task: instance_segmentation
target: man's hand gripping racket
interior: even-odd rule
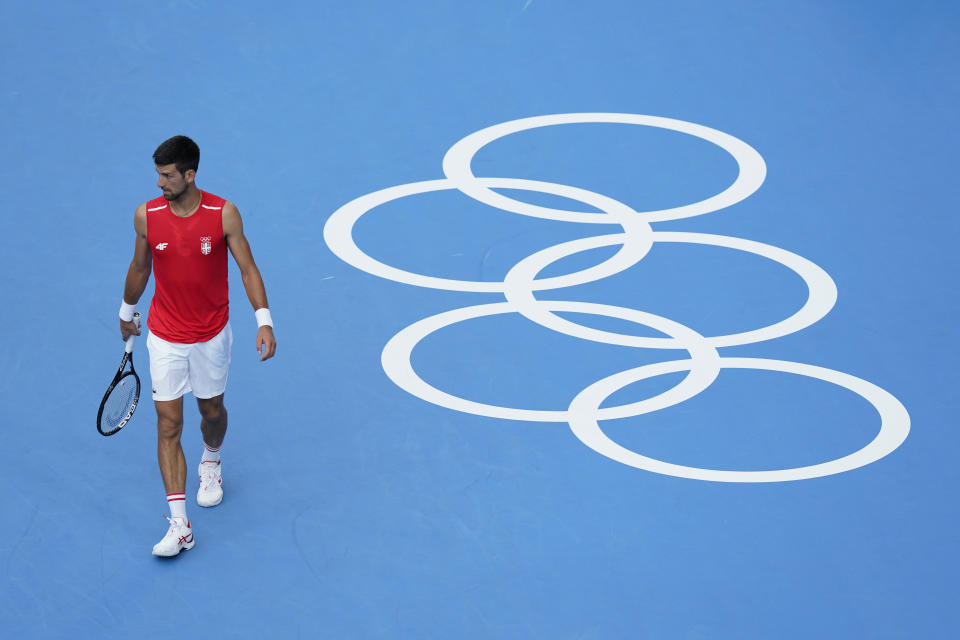
[[[119,368],[108,388],[99,407],[97,418],[97,429],[102,435],[107,436],[115,434],[130,420],[138,403],[141,385],[140,380],[134,368],[132,352],[137,333],[131,333],[126,340],[124,354]],[[140,325],[140,314],[135,312],[133,322],[139,331]],[[129,363],[129,370],[125,370]]]

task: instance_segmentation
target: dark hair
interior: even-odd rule
[[[161,165],[175,164],[178,171],[182,174],[191,169],[195,171],[198,169],[200,153],[198,145],[190,138],[182,135],[178,135],[168,139],[159,145],[152,156],[156,165]]]

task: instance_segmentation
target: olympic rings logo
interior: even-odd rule
[[[720,131],[684,121],[644,115],[607,113],[573,113],[531,117],[498,124],[468,135],[448,149],[441,164],[446,178],[398,185],[362,196],[337,209],[324,226],[324,241],[339,258],[358,269],[400,283],[449,291],[502,293],[506,301],[459,308],[422,319],[406,327],[388,341],[382,352],[382,365],[390,380],[409,393],[439,406],[476,415],[515,420],[568,423],[575,436],[596,452],[626,465],[666,475],[710,481],[737,482],[775,482],[807,479],[845,472],[874,462],[894,451],[909,434],[910,418],[904,406],[886,390],[846,373],[798,362],[721,356],[717,348],[758,343],[798,332],[822,319],[836,303],[837,289],[829,274],[811,261],[778,247],[734,237],[701,233],[654,231],[650,223],[688,218],[720,210],[751,196],[765,180],[766,166],[759,153],[741,140]],[[750,369],[782,372],[818,379],[846,388],[867,400],[881,416],[880,432],[861,450],[827,462],[796,468],[761,471],[733,471],[682,466],[646,457],[614,442],[600,428],[598,421],[638,416],[676,405],[704,391],[724,369]],[[475,177],[470,166],[476,153],[491,142],[511,134],[532,129],[574,123],[618,123],[666,129],[698,137],[724,149],[738,162],[739,175],[727,189],[700,202],[657,211],[638,211],[610,197],[570,186],[523,179]],[[449,394],[425,382],[411,366],[411,352],[419,342],[441,328],[480,317],[516,313],[553,331],[586,340],[643,349],[684,349],[690,358],[652,364],[624,371],[595,382],[576,395],[565,410],[540,411],[483,404]],[[794,314],[774,324],[729,335],[707,336],[666,318],[630,308],[574,301],[538,300],[534,292],[586,284],[625,271],[642,260],[655,242],[709,245],[755,254],[783,265],[801,277],[809,290],[807,300]],[[360,217],[382,204],[412,195],[455,189],[484,204],[520,215],[586,224],[617,224],[623,232],[589,237],[556,245],[524,258],[511,268],[502,282],[455,280],[412,273],[381,263],[363,252],[353,240],[352,229]],[[610,395],[632,383],[675,372],[688,372],[681,382],[661,394],[632,404],[599,408]],[[591,328],[558,316],[561,311],[616,318],[655,329],[668,337],[641,337]],[[537,277],[551,264],[578,253],[603,246],[619,246],[617,253],[598,265],[561,276]],[[492,189],[507,189],[545,193],[584,203],[603,213],[578,212],[533,205],[502,195]]]

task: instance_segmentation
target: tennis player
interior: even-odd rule
[[[180,135],[162,142],[153,155],[162,196],[140,205],[134,214],[135,250],[127,275],[119,316],[122,339],[142,332],[132,320],[134,311],[153,271],[156,287],[148,315],[148,345],[153,398],[157,414],[158,460],[170,510],[168,533],[153,547],[153,555],[173,556],[195,544],[185,502],[186,463],[180,440],[183,424],[183,395],[192,391],[200,413],[204,450],[199,467],[198,506],[213,507],[223,498],[220,451],[228,425],[224,397],[231,355],[232,335],[229,317],[227,249],[237,264],[258,325],[256,348],[262,362],[274,356],[276,347],[264,284],[245,237],[240,213],[234,204],[198,188],[195,182],[200,150],[194,140]]]

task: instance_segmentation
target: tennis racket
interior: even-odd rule
[[[125,344],[125,351],[119,368],[108,388],[100,404],[97,417],[97,429],[103,436],[109,436],[118,432],[131,418],[136,408],[139,398],[141,384],[133,364],[133,347],[136,335],[130,335]],[[134,319],[139,329],[140,323],[140,313],[134,313]],[[129,370],[124,370],[129,363]]]

